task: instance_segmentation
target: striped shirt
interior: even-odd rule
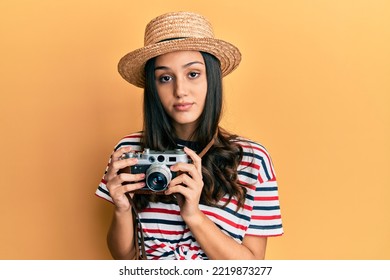
[[[238,179],[247,189],[244,205],[237,212],[237,202],[234,198],[223,208],[214,207],[200,204],[200,210],[211,220],[215,223],[220,230],[241,244],[245,235],[260,236],[266,237],[282,235],[283,231],[277,184],[275,173],[270,156],[265,148],[259,144],[245,139],[238,139],[238,143],[243,147],[243,157],[238,169]],[[208,259],[180,215],[180,208],[176,203],[152,202],[144,209],[138,212],[142,225],[145,241],[146,254],[148,259]],[[114,149],[130,145],[134,151],[141,151],[140,144],[142,133],[135,133],[122,138]],[[109,201],[113,202],[107,189],[104,179],[102,179],[96,191],[96,195]],[[217,203],[223,206],[228,199],[228,194]]]

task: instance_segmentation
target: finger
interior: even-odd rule
[[[199,172],[201,172],[202,162],[200,157],[192,150],[187,147],[184,147],[184,150],[186,154],[190,157],[193,163]]]
[[[125,146],[127,147],[122,147],[117,150],[111,154],[110,160],[108,166],[106,174],[104,177],[104,178],[106,181],[110,179],[115,175],[118,170],[112,167],[113,163],[119,161],[121,156],[125,153],[129,152],[133,149],[129,146]]]
[[[107,172],[105,176],[105,180],[108,181],[112,179],[117,175],[119,171],[127,167],[135,165],[138,161],[136,158],[128,158],[130,159],[125,159],[117,161],[111,162],[108,168]]]
[[[195,180],[202,180],[202,175],[201,171],[198,170],[194,164],[180,163],[178,163],[170,167],[170,170],[176,172],[188,173],[190,177],[191,177]]]
[[[145,187],[145,181],[141,180],[144,178],[143,174],[138,174],[134,175],[130,174],[121,174],[117,176],[106,185],[111,195],[119,193],[121,195],[125,193],[139,188],[140,185]]]
[[[145,175],[144,173],[134,174],[124,173],[120,173],[122,174],[118,174],[114,180],[116,181],[116,183],[124,185],[123,184],[123,183],[127,184],[128,183],[133,183],[141,181],[145,179]]]
[[[123,200],[127,201],[127,199],[125,199],[125,194],[128,193],[132,193],[139,189],[143,188],[145,186],[145,182],[139,182],[137,183],[127,184],[125,185],[121,185],[117,187],[112,190],[110,190],[110,195],[116,204],[120,205],[122,204],[123,206]],[[127,203],[124,204],[127,205]]]
[[[129,159],[124,159],[113,162],[112,161],[111,167],[112,165],[112,170],[114,170],[116,172],[127,167],[132,166],[136,164],[137,164],[138,160],[137,158],[127,158]]]
[[[138,174],[120,173],[122,174],[117,174],[106,183],[106,186],[110,193],[115,191],[116,189],[121,187],[124,185],[129,184],[133,184],[137,182],[141,181],[145,178],[145,174],[142,173]]]
[[[124,146],[126,147],[122,147],[115,151],[111,156],[111,161],[117,161],[122,159],[120,159],[121,157],[124,153],[128,153],[132,151],[132,150],[131,146]]]
[[[175,178],[170,182],[169,187],[169,188],[177,186],[181,186],[192,190],[197,190],[198,192],[202,189],[204,184],[202,180],[198,179],[199,180],[195,180],[186,174],[181,174],[181,175]]]
[[[168,189],[165,191],[165,195],[177,194],[178,193],[184,196],[185,197],[190,197],[191,191],[191,190],[184,186],[179,184],[180,185],[172,185],[174,186],[169,185]]]
[[[141,181],[143,182],[139,182],[130,184],[123,185],[123,187],[124,193],[131,192],[133,192],[142,188],[146,185],[144,181]]]
[[[169,188],[173,187],[177,185],[180,185],[186,187],[189,182],[189,180],[186,180],[182,177],[184,177],[183,174],[181,175],[176,177],[172,179],[170,183],[169,184]]]

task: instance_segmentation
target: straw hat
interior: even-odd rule
[[[189,12],[174,12],[161,15],[149,22],[145,30],[144,47],[135,50],[127,54],[119,61],[118,70],[122,77],[127,81],[135,86],[143,88],[145,83],[144,72],[144,68],[147,61],[152,58],[170,52],[182,50],[190,50],[207,52],[218,58],[221,64],[222,75],[225,76],[233,71],[239,64],[241,60],[241,54],[237,47],[225,41],[214,38],[212,27],[208,20],[201,15]]]

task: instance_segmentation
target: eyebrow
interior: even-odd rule
[[[182,68],[186,68],[192,65],[196,64],[200,64],[204,65],[205,64],[199,61],[194,61],[183,65]],[[165,70],[170,69],[169,67],[165,66],[158,66],[154,68],[155,72],[157,70]]]

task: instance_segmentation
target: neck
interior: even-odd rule
[[[175,128],[175,132],[178,138],[184,140],[192,140],[193,135],[195,130],[192,126],[184,125],[176,125]]]

